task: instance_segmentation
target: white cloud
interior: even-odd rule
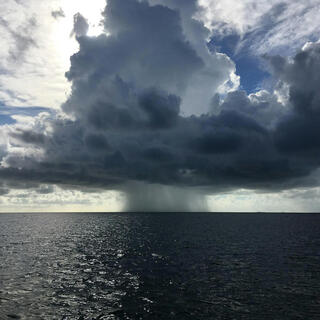
[[[68,190],[55,186],[53,188],[50,186],[42,185],[35,188],[23,190],[24,189],[13,189],[7,194],[0,196],[1,207],[0,212],[34,212],[38,211],[43,212],[72,212],[76,211],[83,212],[91,212],[95,211],[110,212],[117,212],[123,210],[124,197],[123,193],[116,191],[86,190],[86,192],[79,190]]]
[[[274,193],[258,193],[254,191],[246,190],[245,189],[223,194],[212,195],[207,197],[209,207],[212,212],[295,212],[299,213],[304,212],[319,212],[320,202],[320,187],[310,189],[296,189]]]
[[[226,35],[234,33],[240,34],[245,40],[242,44],[244,46],[249,46],[253,52],[260,54],[285,52],[291,54],[312,37],[318,37],[318,32],[320,25],[319,15],[320,11],[320,4],[318,0],[307,0],[303,1],[295,0],[244,0],[240,1],[236,0],[198,0],[203,9],[198,13],[197,18],[204,21],[207,27],[211,30],[213,35]]]
[[[89,2],[85,0],[50,0],[46,1],[36,0],[30,0],[19,3],[13,0],[0,2],[0,30],[2,37],[2,45],[0,49],[0,101],[8,105],[22,106],[31,105],[45,106],[57,108],[64,102],[70,89],[70,85],[65,78],[65,73],[70,65],[70,56],[77,51],[78,45],[74,38],[70,37],[73,26],[73,15],[78,12],[86,16],[89,22],[89,34],[92,35],[102,30],[99,24],[101,17],[100,13],[105,4],[105,0],[97,0]],[[57,18],[53,17],[51,12],[59,10],[65,14]]]

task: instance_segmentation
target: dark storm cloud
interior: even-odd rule
[[[166,96],[153,90],[143,93],[139,98],[139,105],[144,112],[147,116],[148,120],[147,120],[151,127],[152,128],[167,128],[171,127],[175,125],[178,119],[179,114],[180,98],[174,95],[170,95]]]
[[[309,165],[317,166],[319,162],[320,146],[319,140],[320,134],[320,94],[319,90],[320,80],[320,44],[312,44],[307,48],[300,52],[290,61],[278,56],[270,58],[270,62],[273,68],[275,73],[281,80],[289,85],[289,100],[292,106],[292,111],[285,117],[280,122],[275,133],[275,140],[277,148],[281,152],[296,156],[296,157],[306,159]]]
[[[274,127],[281,117],[285,115],[288,110],[283,105],[279,103],[277,97],[273,94],[266,91],[261,91],[257,94],[251,94],[249,97],[245,91],[235,91],[228,93],[223,102],[217,101],[213,101],[212,111],[215,112],[227,111],[231,114],[240,114],[244,116],[253,121],[251,125],[257,127],[257,130],[264,130],[263,127],[270,128]],[[235,125],[237,125],[235,121]]]
[[[294,107],[296,112],[308,116],[318,116],[320,113],[320,94],[319,90],[320,76],[319,72],[320,64],[320,44],[314,43],[316,44],[310,44],[305,50],[301,51],[294,56],[293,61],[289,61],[282,57],[278,56],[269,58],[271,64],[274,72],[281,80],[290,85],[290,100]]]
[[[87,145],[89,149],[93,149],[100,150],[98,149],[104,150],[108,149],[109,145],[105,136],[101,134],[88,134],[85,138],[85,144]]]
[[[78,53],[71,57],[71,67],[66,76],[72,83],[72,93],[61,109],[72,118],[60,117],[50,122],[51,134],[44,137],[39,130],[33,133],[23,130],[13,132],[15,143],[22,146],[32,144],[42,147],[44,153],[41,159],[16,153],[8,154],[2,161],[8,168],[0,170],[1,179],[26,180],[36,183],[48,184],[52,183],[86,187],[117,188],[124,190],[128,180],[169,185],[204,187],[208,192],[241,188],[279,190],[309,183],[302,180],[319,167],[319,125],[320,44],[315,44],[297,54],[292,61],[279,57],[272,57],[268,59],[275,70],[273,75],[289,87],[290,100],[286,105],[279,103],[276,95],[263,91],[249,96],[243,91],[230,92],[221,101],[215,96],[212,101],[212,112],[196,116],[183,117],[180,113],[184,90],[192,76],[204,67],[206,58],[194,48],[195,40],[192,30],[202,37],[205,29],[188,17],[194,10],[194,1],[183,2],[180,13],[175,8],[180,7],[180,2],[173,2],[169,7],[158,5],[151,6],[146,2],[109,0],[105,13],[105,26],[110,36],[88,37],[76,32],[80,48]],[[182,25],[191,27],[187,33]]]
[[[196,138],[193,142],[194,148],[198,152],[207,154],[214,153],[229,153],[234,152],[239,149],[242,143],[242,140],[240,136],[228,131],[224,132],[212,130],[213,131],[205,133],[200,137]]]
[[[45,141],[45,136],[41,133],[37,133],[30,130],[26,130],[18,129],[16,131],[11,133],[10,136],[23,142],[29,144],[33,144],[40,145],[44,143]]]
[[[7,194],[11,191],[8,189],[6,189],[1,186],[0,187],[0,196],[2,196]]]

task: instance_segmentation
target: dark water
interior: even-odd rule
[[[202,319],[320,319],[320,215],[301,214],[115,214],[0,214],[0,319]]]

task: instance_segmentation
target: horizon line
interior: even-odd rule
[[[0,212],[0,214],[82,214],[140,214],[165,214],[163,213],[172,214],[182,214],[180,213],[189,214],[320,214],[320,212],[305,211],[301,212],[295,211],[247,211],[249,212],[241,211],[25,211],[27,212],[19,211]]]

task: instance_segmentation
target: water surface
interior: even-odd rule
[[[89,214],[0,214],[0,319],[227,319],[320,319],[320,215],[312,214],[208,214],[204,213],[146,214]]]

